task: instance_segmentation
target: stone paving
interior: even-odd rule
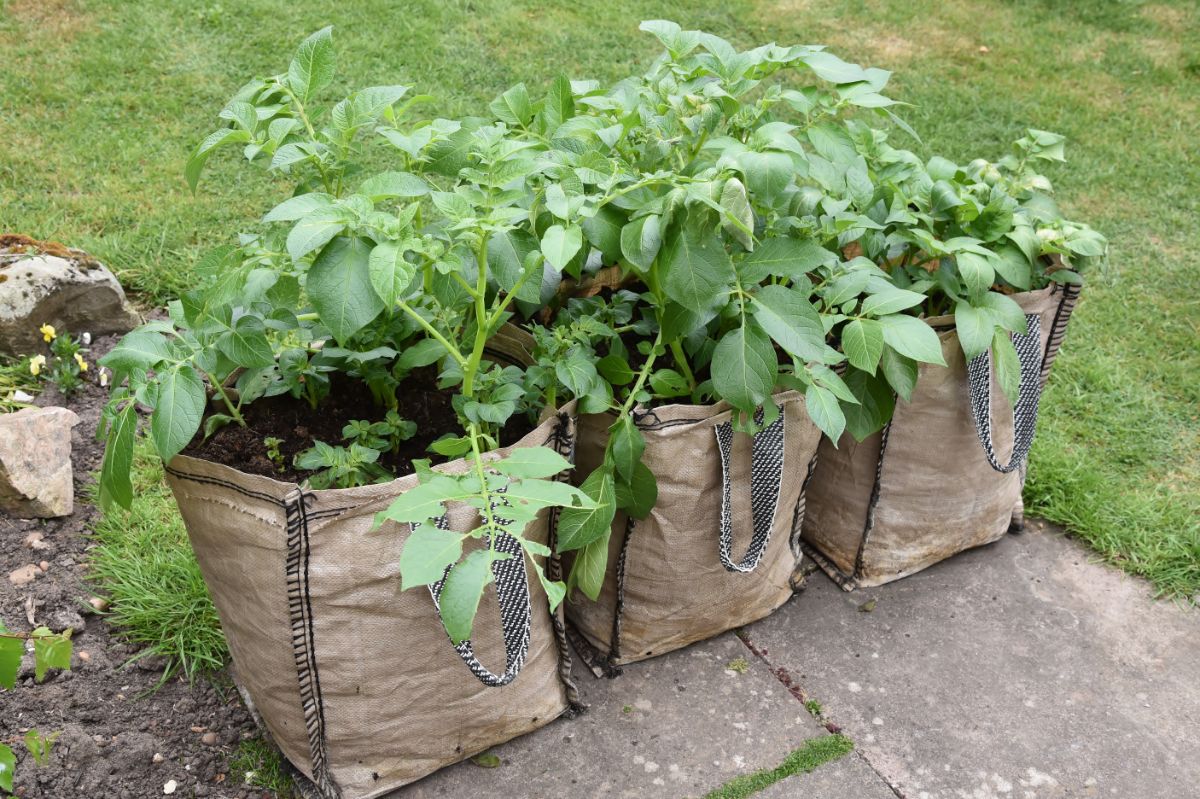
[[[576,720],[563,720],[494,750],[501,764],[493,769],[463,762],[393,794],[388,799],[481,795],[515,797],[700,797],[742,774],[773,767],[807,740],[839,730],[853,740],[856,750],[807,774],[788,776],[755,796],[815,799],[1051,799],[1061,797],[1193,799],[1200,791],[1200,611],[1153,599],[1147,584],[1092,561],[1089,551],[1049,527],[1033,524],[1028,532],[968,553],[891,585],[846,594],[818,572],[789,604],[767,620],[702,644],[630,667],[616,680],[595,679],[583,668],[575,670],[591,710]],[[820,719],[807,712],[802,699],[820,703]]]

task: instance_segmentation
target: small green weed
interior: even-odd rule
[[[297,795],[292,780],[287,771],[281,754],[277,748],[261,737],[256,737],[240,743],[230,760],[229,765],[232,780],[239,784],[270,791],[278,799],[291,799]]]
[[[843,735],[837,734],[807,740],[803,746],[790,753],[780,765],[772,769],[765,769],[739,777],[708,793],[704,799],[744,799],[792,775],[811,772],[826,763],[839,759],[853,750],[853,742]]]

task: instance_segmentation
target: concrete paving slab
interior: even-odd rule
[[[886,783],[857,752],[851,752],[838,760],[828,763],[809,773],[791,776],[755,794],[753,799],[811,799],[815,797],[837,797],[841,799],[896,799],[896,795]]]
[[[389,795],[389,799],[424,799],[467,796],[611,798],[700,796],[739,775],[778,765],[789,753],[811,738],[828,734],[735,635],[726,635],[649,661],[624,667],[623,675],[615,679],[597,679],[576,661],[574,675],[590,708],[587,713],[574,720],[562,720],[492,750],[501,760],[501,766],[488,769],[465,761]],[[744,674],[725,668],[740,657],[748,662]],[[843,793],[816,794],[811,799],[834,799]]]
[[[782,667],[854,742],[865,759],[907,799],[1048,799],[1052,797],[1098,797],[1192,799],[1200,792],[1200,611],[1154,600],[1147,584],[1092,561],[1088,550],[1047,527],[963,554],[912,577],[878,588],[845,593],[819,573],[809,577],[809,587],[773,616],[746,629],[749,639],[773,666]],[[859,609],[872,597],[877,601],[871,613]]]

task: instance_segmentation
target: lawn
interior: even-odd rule
[[[415,0],[399,5],[351,0],[335,5],[264,0],[238,1],[0,0],[0,228],[83,246],[111,265],[147,304],[162,300],[189,283],[194,259],[266,209],[268,189],[225,156],[217,158],[195,198],[183,184],[183,163],[226,99],[252,74],[281,69],[300,38],[327,23],[335,24],[344,86],[404,82],[436,97],[434,110],[451,115],[482,108],[499,90],[520,79],[540,88],[561,70],[573,77],[611,78],[635,68],[655,52],[656,43],[635,29],[642,18],[669,17],[749,45],[765,41],[826,43],[846,59],[895,71],[891,95],[913,104],[903,115],[922,135],[925,148],[964,162],[976,156],[996,156],[1029,125],[1067,134],[1069,163],[1053,172],[1064,208],[1108,235],[1112,243],[1112,269],[1089,284],[1052,380],[1031,465],[1028,496],[1033,512],[1065,524],[1105,558],[1151,580],[1164,595],[1200,598],[1200,238],[1200,157],[1200,12],[1194,2],[1152,4],[1121,0],[951,0],[944,2],[797,0],[709,3],[581,0],[572,4],[479,0]]]

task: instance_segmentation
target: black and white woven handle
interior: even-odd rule
[[[487,687],[501,687],[509,684],[518,676],[525,662],[530,643],[532,615],[530,595],[522,546],[516,538],[502,531],[495,538],[495,551],[510,555],[509,559],[495,561],[491,564],[500,610],[506,662],[504,674],[496,675],[481,663],[475,655],[470,638],[454,647],[476,678]],[[440,614],[440,598],[445,581],[445,576],[429,586],[435,607]],[[449,529],[446,516],[437,518],[436,525],[439,529]]]
[[[969,361],[967,366],[971,404],[977,433],[991,467],[1002,474],[1018,470],[1024,462],[1034,441],[1042,385],[1041,376],[1043,353],[1040,334],[1040,317],[1035,314],[1027,314],[1028,329],[1025,334],[1011,334],[1020,367],[1020,378],[1018,400],[1014,408],[1014,443],[1010,462],[1001,465],[995,451],[992,435],[991,400],[992,371],[990,352],[984,352]]]
[[[732,560],[732,484],[730,463],[733,441],[733,429],[731,421],[716,425],[714,429],[720,454],[722,473],[722,497],[719,542],[720,561],[727,571],[749,573],[758,566],[769,544],[781,489],[784,453],[784,414],[782,410],[777,419],[753,436],[751,458],[751,506],[753,526],[752,538],[748,550],[739,563]],[[762,419],[760,410],[757,415],[758,422]]]

